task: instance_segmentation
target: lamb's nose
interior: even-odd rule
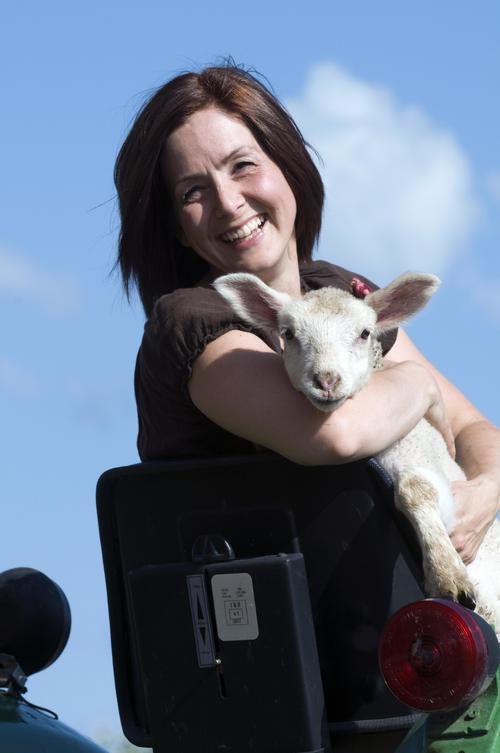
[[[326,392],[330,392],[338,385],[340,381],[340,377],[338,375],[331,372],[321,372],[314,375],[313,379],[316,386],[320,389]]]

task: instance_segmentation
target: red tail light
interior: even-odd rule
[[[391,619],[383,631],[379,651],[380,668],[385,681],[394,695],[410,707],[423,711],[447,711],[467,705],[485,689],[495,674],[499,659],[499,647],[494,631],[485,621],[473,612],[450,601],[433,599],[411,603],[399,610]]]

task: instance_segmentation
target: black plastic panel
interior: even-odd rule
[[[100,530],[107,584],[117,695],[124,732],[135,745],[151,745],[151,736],[137,634],[133,619],[128,574],[146,566],[161,566],[170,563],[189,563],[193,542],[202,534],[221,533],[231,541],[237,558],[242,559],[302,551],[306,566],[321,669],[328,721],[345,729],[345,722],[402,716],[408,713],[387,691],[378,672],[377,657],[378,637],[389,616],[404,604],[422,597],[419,551],[409,527],[394,509],[391,489],[383,475],[366,462],[334,467],[302,467],[269,454],[240,458],[144,464],[107,471],[99,481],[97,495]],[[168,641],[176,641],[176,625],[172,625]]]

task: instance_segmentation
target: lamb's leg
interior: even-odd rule
[[[466,568],[452,544],[441,517],[439,495],[444,493],[442,484],[432,482],[427,471],[407,470],[399,474],[396,486],[396,505],[410,521],[415,530],[421,546],[426,592],[429,597],[450,598],[473,610],[475,606],[474,589]],[[451,495],[451,491],[445,491]]]

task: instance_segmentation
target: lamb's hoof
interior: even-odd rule
[[[463,606],[469,609],[474,611],[476,607],[476,600],[474,594],[470,592],[462,592],[464,591],[458,593],[458,602]]]
[[[444,573],[441,571],[428,571],[428,575],[425,580],[425,589],[428,596],[434,598],[442,598],[451,600],[468,608],[474,610],[476,606],[476,598],[473,585],[467,576],[461,573],[459,569],[454,572],[450,569]]]

